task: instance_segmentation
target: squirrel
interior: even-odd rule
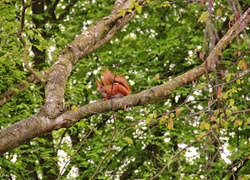
[[[130,87],[126,79],[126,78],[121,75],[115,75],[110,72],[109,69],[107,69],[102,72],[102,76],[100,82],[97,79],[96,81],[97,87],[97,91],[101,93],[103,97],[103,100],[107,100],[113,98],[121,97],[129,95],[131,92]]]

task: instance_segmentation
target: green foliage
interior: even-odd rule
[[[82,120],[69,129],[61,129],[38,138],[5,154],[0,157],[0,180],[2,176],[20,179],[56,179],[63,168],[61,179],[89,179],[95,172],[99,168],[94,179],[149,179],[158,173],[165,167],[158,179],[231,179],[235,176],[246,180],[249,176],[249,131],[250,127],[249,104],[250,85],[248,68],[250,63],[249,48],[249,39],[241,34],[223,53],[220,60],[220,66],[217,71],[203,76],[191,84],[187,84],[172,92],[171,96],[163,102],[130,108],[116,112],[105,112]],[[66,87],[65,106],[75,111],[81,106],[102,99],[96,90],[95,80],[99,78],[101,70],[107,67],[113,72],[127,76],[134,94],[161,84],[193,68],[202,63],[201,52],[207,58],[210,39],[205,37],[206,25],[209,15],[204,3],[181,1],[150,1],[147,7],[143,7],[136,2],[126,11],[120,11],[124,15],[135,8],[138,13],[110,42],[105,44],[95,52],[84,58],[75,65]],[[71,1],[60,1],[53,13],[46,11],[40,14],[33,14],[30,6],[27,11],[23,35],[30,49],[29,60],[36,69],[48,69],[58,56],[61,50],[86,28],[111,12],[113,1]],[[21,2],[11,1],[0,2],[0,90],[2,94],[10,88],[17,92],[18,96],[2,106],[0,110],[0,116],[1,128],[30,117],[36,113],[44,102],[44,92],[41,85],[33,85],[26,91],[19,93],[15,85],[19,82],[23,82],[29,74],[23,66],[23,47],[16,35],[20,27],[21,7]],[[228,30],[229,21],[234,21],[235,16],[228,8],[227,2],[219,0],[213,6],[212,22],[218,36],[224,33]],[[241,1],[242,11],[249,2]],[[38,63],[36,57],[42,54],[43,61]],[[249,36],[249,29],[244,32]],[[47,3],[46,8],[51,7]]]

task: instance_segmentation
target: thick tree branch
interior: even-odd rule
[[[242,30],[246,27],[250,20],[250,7],[237,22],[229,30],[221,40],[217,44],[204,63],[197,67],[159,86],[156,86],[142,92],[121,98],[114,99],[106,101],[100,101],[83,106],[76,111],[74,110],[63,112],[61,108],[55,108],[62,105],[56,104],[62,102],[66,80],[73,66],[82,55],[89,50],[90,46],[94,46],[96,44],[94,38],[103,37],[103,30],[98,30],[98,28],[104,28],[108,23],[112,23],[109,18],[103,19],[91,27],[88,32],[84,33],[86,35],[91,35],[91,37],[82,35],[81,39],[90,40],[82,43],[87,43],[86,47],[78,40],[73,41],[73,45],[76,49],[71,49],[68,45],[60,56],[58,61],[53,65],[52,72],[48,80],[46,95],[46,102],[44,107],[49,108],[49,107],[54,108],[57,112],[47,110],[49,116],[45,113],[43,107],[38,114],[33,117],[27,119],[16,123],[0,131],[0,153],[3,153],[21,144],[45,133],[48,132],[65,127],[69,127],[84,118],[90,117],[91,115],[98,114],[105,111],[124,109],[125,106],[137,106],[166,100],[172,91],[187,83],[192,82],[207,72],[206,65],[216,58],[221,55],[222,52]],[[93,34],[94,30],[99,32]],[[64,77],[56,78],[60,75]],[[47,105],[51,102],[51,106]],[[62,111],[58,113],[58,109]]]
[[[117,10],[118,11],[113,11],[110,15],[103,18],[91,26],[85,31],[81,34],[72,42],[64,48],[60,55],[58,59],[52,67],[50,72],[51,72],[47,80],[45,87],[45,103],[41,110],[41,113],[45,113],[49,118],[55,118],[62,113],[63,109],[63,103],[66,83],[68,78],[69,77],[73,67],[77,62],[80,59],[87,55],[91,50],[92,52],[93,47],[98,47],[105,42],[105,39],[110,39],[115,35],[113,27],[120,22],[120,19],[128,19],[127,23],[130,18],[127,18],[127,16],[122,17],[121,13]],[[121,5],[121,9],[127,9],[130,7],[131,1],[127,0]],[[121,26],[117,26],[120,28]],[[101,44],[98,43],[101,42]]]

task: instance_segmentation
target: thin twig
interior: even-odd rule
[[[178,156],[185,150],[190,147],[194,144],[200,141],[200,139],[201,139],[209,135],[212,131],[211,129],[210,131],[208,131],[205,135],[204,134],[201,138],[197,139],[189,144],[185,147],[183,148],[170,159],[170,161],[172,161]],[[169,166],[168,162],[160,171],[151,178],[149,179],[152,180],[156,178],[161,174],[162,174],[165,169]]]
[[[87,135],[83,137],[81,143],[75,152],[70,158],[69,160],[68,158],[68,160],[64,165],[59,174],[57,180],[59,180],[61,176],[62,174],[63,176],[63,172],[67,165],[69,164],[79,151],[82,146],[86,140],[90,135],[93,131],[94,128],[92,128]]]
[[[114,83],[112,83],[111,92],[111,102],[112,112],[112,116],[114,119],[114,130],[112,135],[110,139],[110,141],[108,147],[108,151],[105,155],[103,159],[99,164],[93,175],[91,176],[90,180],[92,180],[97,174],[100,168],[111,152],[112,150],[112,143],[114,138],[116,134],[117,129],[116,128],[116,124],[115,111],[113,109],[113,101],[112,97],[113,87]],[[113,82],[115,82],[116,75],[116,71],[115,70]],[[115,57],[114,60],[115,62]]]
[[[22,6],[21,23],[20,28],[18,32],[17,31],[17,35],[19,39],[22,43],[24,48],[23,59],[24,57],[24,65],[26,69],[30,72],[38,79],[43,83],[45,83],[45,81],[42,76],[37,73],[39,72],[37,72],[29,65],[28,58],[28,50],[26,42],[22,36],[23,28],[24,28],[25,14],[26,9],[32,5],[32,4],[36,2],[34,1],[29,2],[31,3],[25,4],[24,0],[22,0]]]
[[[207,166],[208,168],[211,167],[211,163],[212,164],[219,153],[220,151],[219,147],[221,146],[220,140],[219,139],[216,135],[213,130],[211,130],[212,134],[218,143],[218,147],[217,145],[218,148],[216,152],[211,159],[211,160],[208,164]]]
[[[97,174],[100,168],[111,152],[112,150],[112,145],[114,144],[112,144],[114,137],[116,133],[116,121],[114,116],[113,115],[114,119],[114,131],[110,139],[110,141],[108,147],[108,151],[105,155],[101,162],[99,164],[94,173],[91,177],[90,180],[94,179],[94,178]],[[111,100],[112,102],[112,99]]]

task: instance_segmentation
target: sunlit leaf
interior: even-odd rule
[[[195,137],[199,140],[201,140],[206,133],[206,131],[205,133],[204,131]]]
[[[233,21],[235,16],[233,15],[235,14],[231,14],[229,17],[229,20],[232,21]]]
[[[135,7],[139,15],[140,13],[141,15],[142,10],[142,6],[139,5]]]
[[[198,20],[198,24],[200,22],[206,22],[208,18],[209,14],[208,12],[203,12],[199,18]]]
[[[216,15],[219,16],[223,15],[222,14],[222,12],[220,8],[219,7],[216,11]]]
[[[176,109],[176,117],[178,117],[181,112],[185,110],[185,108],[183,107],[179,107],[181,108]]]
[[[204,121],[202,121],[201,125],[200,123],[200,129],[202,130],[206,130],[204,129],[209,130],[210,130],[210,124],[208,122]]]
[[[160,120],[160,124],[164,124],[169,117],[167,116],[163,116]]]
[[[127,141],[127,143],[131,145],[132,143],[133,145],[133,140],[132,139],[128,137],[124,137],[123,139]]]
[[[247,65],[245,61],[244,60],[240,60],[238,64],[238,68],[239,66],[240,70],[245,71],[247,69]]]
[[[233,106],[235,101],[233,100],[235,99],[229,99],[229,105],[232,106]]]
[[[232,74],[230,73],[226,75],[226,82],[229,82],[231,80]]]
[[[75,112],[77,112],[78,111],[78,107],[74,105],[70,108]]]
[[[174,128],[174,123],[172,118],[170,118],[166,124],[166,127],[171,130],[175,129]]]
[[[162,3],[161,6],[165,7],[170,6],[170,2],[168,1],[166,1]]]

